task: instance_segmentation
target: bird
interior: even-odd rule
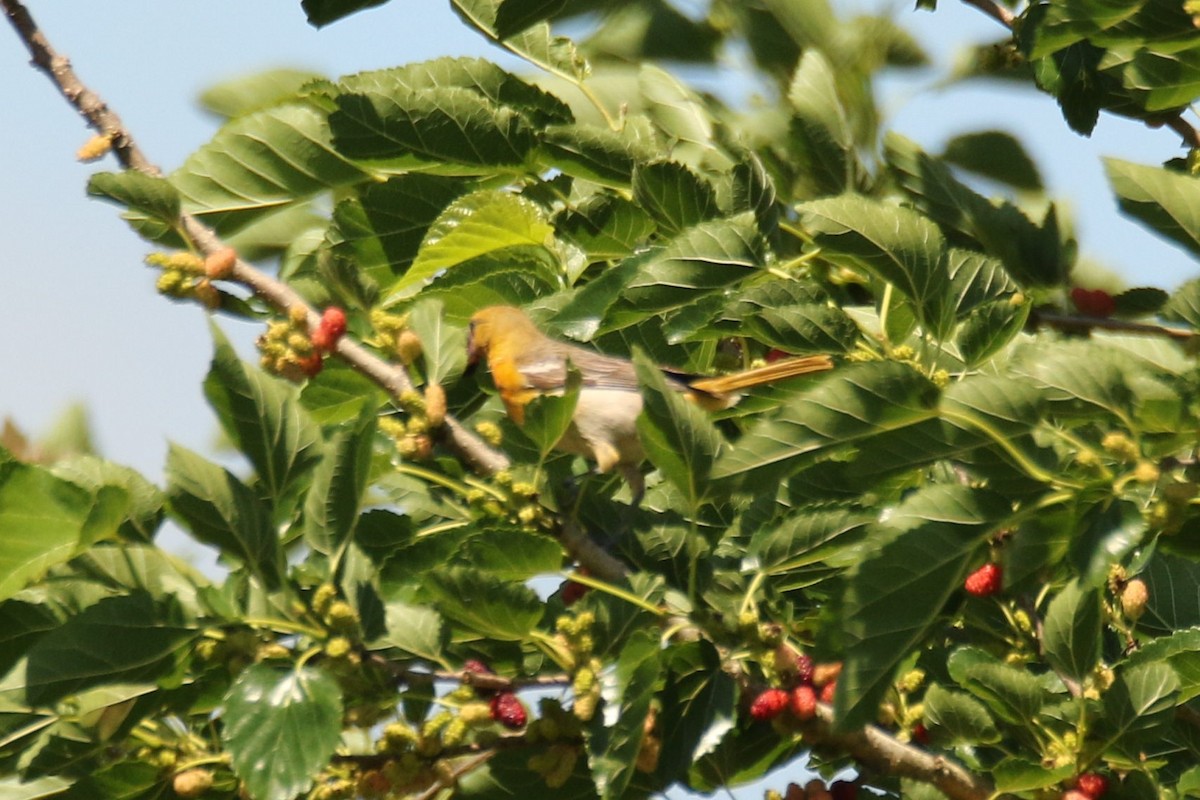
[[[645,457],[635,423],[642,410],[642,396],[633,362],[623,358],[603,354],[579,345],[562,342],[544,334],[521,309],[513,306],[492,306],[476,311],[470,319],[467,332],[468,368],[473,368],[484,360],[510,420],[522,426],[525,406],[538,396],[564,394],[569,364],[580,373],[580,390],[571,424],[554,447],[594,462],[597,473],[619,472],[631,488],[634,506],[640,502],[646,484],[639,468]],[[834,361],[826,355],[785,358],[754,369],[712,377],[694,376],[662,368],[668,386],[705,410],[727,409],[736,403],[744,390],[801,375],[832,369]]]

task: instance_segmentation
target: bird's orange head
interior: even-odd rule
[[[492,306],[480,310],[471,317],[468,329],[468,364],[473,367],[481,359],[497,351],[503,352],[526,346],[542,338],[542,334],[521,309],[511,306]]]

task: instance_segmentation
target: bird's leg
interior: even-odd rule
[[[630,487],[632,497],[630,506],[636,508],[640,503],[644,496],[645,490],[645,479],[637,465],[629,464],[619,464],[617,468]]]

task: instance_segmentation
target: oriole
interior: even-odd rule
[[[636,421],[643,407],[634,365],[626,359],[599,354],[583,347],[561,342],[544,335],[518,307],[494,306],[478,311],[471,317],[468,333],[468,363],[473,366],[484,358],[509,417],[519,425],[524,423],[524,406],[536,397],[563,393],[566,381],[568,361],[581,373],[581,385],[572,423],[555,448],[593,460],[599,473],[617,469],[629,484],[636,504],[644,491],[644,479],[638,468],[645,456],[637,434]],[[697,377],[664,370],[668,385],[705,409],[716,410],[733,406],[743,390],[796,376],[830,369],[833,365],[828,355],[788,358],[757,368],[718,377]]]

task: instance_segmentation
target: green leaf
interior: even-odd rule
[[[929,687],[923,699],[924,717],[930,724],[940,729],[954,746],[995,743],[1000,740],[1000,735],[987,709],[982,703],[965,693],[949,690],[935,683]]]
[[[534,24],[551,18],[566,6],[566,0],[503,0],[496,12],[495,26],[497,37],[504,39],[521,32]]]
[[[761,231],[770,237],[777,230],[781,213],[781,204],[773,180],[762,160],[754,153],[743,154],[743,160],[734,166],[731,177],[732,181],[730,208],[732,212],[749,211],[753,213]]]
[[[912,427],[935,418],[936,387],[915,370],[894,362],[876,362],[846,366],[787,404],[776,418],[759,422],[718,460],[712,473],[715,479],[736,478],[746,485],[777,480],[801,469],[851,451],[861,443],[883,433]]]
[[[804,203],[798,206],[803,223],[827,258],[867,269],[883,280],[892,284],[913,302],[919,320],[934,335],[943,336],[947,331],[950,304],[949,283],[943,261],[946,244],[936,225],[922,215],[903,207],[885,205],[877,201],[854,195],[843,196]]]
[[[1105,583],[1113,564],[1123,563],[1127,555],[1141,544],[1147,532],[1148,523],[1137,504],[1126,500],[1119,500],[1089,514],[1078,522],[1072,534],[1071,560],[1085,585],[1099,587]]]
[[[359,192],[358,196],[338,203],[333,213],[334,225],[328,236],[335,252],[353,260],[358,270],[381,286],[388,286],[409,267],[414,259],[429,227],[453,201],[467,191],[469,185],[461,178],[419,174],[408,174],[393,177],[382,183],[372,183]]]
[[[1147,663],[1122,670],[1114,683],[1103,695],[1104,714],[1096,731],[1102,744],[1101,753],[1109,747],[1118,746],[1134,757],[1148,740],[1162,736],[1170,723],[1179,700],[1180,681],[1169,665],[1161,663]]]
[[[166,466],[167,492],[171,507],[198,540],[219,548],[223,555],[241,560],[270,587],[278,585],[282,570],[282,553],[277,534],[271,523],[267,510],[255,494],[231,473],[181,446],[171,444]]]
[[[25,671],[25,697],[31,706],[47,706],[65,697],[96,686],[154,680],[174,667],[173,655],[187,644],[196,634],[183,623],[176,607],[170,599],[156,600],[146,592],[140,591],[128,595],[106,598],[85,609],[42,637],[30,648]]]
[[[1151,287],[1136,287],[1124,291],[1112,296],[1116,306],[1116,313],[1124,315],[1139,316],[1153,314],[1159,311],[1169,299],[1170,295],[1162,289]]]
[[[993,713],[1008,722],[1023,726],[1036,717],[1045,702],[1045,690],[1040,680],[1028,671],[1001,662],[981,662],[964,668],[960,684],[987,705]]]
[[[933,485],[913,493],[901,503],[881,526],[885,539],[848,574],[844,603],[845,666],[838,680],[835,709],[840,727],[856,728],[872,719],[900,661],[919,645],[961,583],[982,542],[1012,511],[1005,499],[986,490],[975,490],[953,485]]]
[[[661,651],[657,637],[650,632],[640,631],[632,636],[622,649],[616,664],[615,682],[606,693],[604,714],[597,713],[591,725],[590,734],[585,740],[589,765],[601,800],[622,798],[635,771],[635,762],[644,737],[644,722],[650,710],[662,669]],[[608,718],[615,715],[615,722]]]
[[[465,322],[476,311],[489,305],[510,305],[529,308],[534,306],[538,300],[559,290],[561,284],[560,267],[548,263],[548,251],[541,247],[526,246],[509,248],[471,259],[436,277],[420,293],[421,298],[436,299],[444,305],[446,320],[453,322]]]
[[[539,207],[529,200],[507,192],[486,190],[470,194],[453,202],[429,229],[418,253],[410,268],[386,290],[384,304],[388,306],[412,295],[437,274],[480,256],[501,252],[507,248],[532,246],[548,248],[553,241],[553,230]],[[547,258],[553,263],[557,257],[547,248]]]
[[[748,550],[754,566],[786,583],[792,575],[806,567],[820,562],[849,542],[853,543],[862,540],[868,526],[875,521],[877,514],[848,505],[829,505],[822,507],[807,507],[776,524],[766,526],[756,531],[751,539]],[[784,585],[779,589],[786,590],[788,586]]]
[[[1072,764],[1049,769],[1043,763],[1027,761],[1019,758],[1007,758],[997,764],[993,770],[993,774],[996,784],[995,788],[997,792],[1027,792],[1058,785],[1073,776],[1075,770]]]
[[[201,598],[201,592],[210,587],[209,580],[161,548],[153,545],[140,545],[116,541],[92,547],[73,562],[89,579],[122,593],[146,591],[156,598],[171,598],[177,602],[179,615],[190,623],[204,614]]]
[[[203,90],[198,99],[201,106],[209,112],[225,118],[233,118],[296,98],[304,85],[322,78],[320,74],[308,71],[284,68],[276,68],[237,77],[214,84]]]
[[[582,381],[581,373],[568,360],[562,394],[536,397],[525,408],[525,419],[521,430],[534,444],[538,451],[540,460],[544,461],[571,428],[579,400]]]
[[[947,162],[977,174],[1022,190],[1031,191],[1040,191],[1044,185],[1037,167],[1018,139],[1006,132],[993,130],[968,133],[952,137],[946,144],[942,157]]]
[[[699,296],[762,273],[765,246],[751,213],[746,212],[735,216],[702,222],[680,233],[663,248],[649,252],[643,259],[632,260],[605,274],[613,276],[611,284],[604,287],[604,291],[613,293],[611,300],[624,314],[608,313],[611,330],[643,322],[650,312],[668,310],[693,301]],[[597,279],[576,295],[576,301],[582,301],[588,290],[600,283]]]
[[[1146,611],[1138,623],[1139,627],[1153,633],[1166,634],[1200,625],[1200,595],[1193,587],[1200,585],[1200,566],[1192,560],[1159,552],[1152,557],[1140,576],[1146,582],[1150,595]]]
[[[1160,168],[1140,165],[1107,157],[1104,162],[1107,175],[1122,211],[1163,236],[1183,246],[1195,255],[1200,255],[1200,178]]]
[[[1194,797],[1200,795],[1200,765],[1187,770],[1181,774],[1178,782],[1176,786],[1176,790],[1181,796],[1188,797]]]
[[[671,161],[661,161],[648,164],[640,164],[634,169],[632,186],[634,199],[641,208],[649,213],[664,231],[673,234],[712,218],[718,213],[716,192],[712,185],[683,164]]]
[[[305,542],[315,551],[327,555],[338,554],[350,539],[359,516],[368,482],[372,453],[372,446],[376,428],[374,415],[364,415],[356,426],[342,425],[333,434],[324,448],[324,453],[314,470],[313,479],[305,498],[303,528]]]
[[[1127,352],[1115,350],[1090,339],[1056,343],[1052,347],[1039,348],[1037,355],[1018,366],[1019,371],[1044,388],[1046,396],[1059,407],[1062,413],[1090,413],[1093,417],[1097,410],[1111,415],[1119,420],[1124,419],[1132,405],[1133,394],[1129,387],[1129,379],[1147,368]]]
[[[106,486],[125,494],[127,502],[120,531],[121,535],[136,539],[151,540],[163,521],[165,497],[157,487],[133,469],[112,463],[91,455],[83,455],[58,461],[51,472],[55,475],[98,495]]]
[[[452,8],[470,25],[514,54],[551,73],[577,83],[588,75],[588,65],[577,52],[574,44],[569,38],[552,36],[548,23],[538,22],[517,32],[513,26],[520,23],[522,17],[529,19],[528,7],[530,3],[536,4],[558,2],[562,0],[452,0]],[[504,10],[509,5],[524,7],[523,11],[510,17]]]
[[[52,567],[64,563],[99,539],[114,536],[126,516],[129,494],[116,486],[105,486],[92,493],[39,467],[5,460],[0,449],[0,600],[11,597],[31,582],[38,580]]]
[[[528,638],[542,616],[544,608],[536,593],[524,585],[503,581],[481,570],[463,567],[453,567],[429,573],[424,579],[423,589],[437,601],[437,609],[451,620],[480,635],[504,641],[519,641]]]
[[[382,5],[389,0],[301,0],[301,4],[310,24],[319,27],[329,24],[337,20],[361,10]]]
[[[800,162],[808,167],[807,178],[814,181],[820,194],[837,194],[852,189],[857,163],[854,153],[855,139],[846,111],[839,97],[836,74],[828,59],[817,48],[804,50],[788,90],[788,100],[793,113],[791,145],[799,149]]]
[[[712,643],[701,640],[672,647],[666,654],[668,674],[664,689],[658,727],[662,734],[663,743],[659,771],[668,780],[681,779],[695,762],[714,751],[724,737],[735,726],[737,693],[735,679],[720,667],[720,653]]]
[[[1183,322],[1195,328],[1200,328],[1200,279],[1192,279],[1181,284],[1170,297],[1161,312],[1164,319],[1177,322]]]
[[[708,476],[722,443],[722,438],[703,409],[685,399],[679,390],[669,385],[662,371],[641,353],[636,352],[634,362],[643,396],[643,410],[637,421],[638,435],[650,460],[687,498],[691,508],[696,509],[706,499],[709,489]]]
[[[538,143],[532,126],[573,121],[569,108],[558,99],[484,60],[444,58],[392,69],[361,73],[341,79],[334,101],[337,108],[328,119],[337,151],[359,160],[377,160],[390,170],[429,169],[449,174],[485,174],[522,167]]]
[[[960,326],[956,339],[963,361],[973,367],[981,365],[997,354],[1002,352],[1024,329],[1031,310],[1031,305],[1027,303],[1015,305],[1008,300],[995,300],[972,308]]]
[[[342,696],[336,680],[321,670],[305,667],[283,672],[262,664],[254,664],[244,669],[230,688],[224,700],[222,740],[230,755],[234,771],[244,783],[250,795],[260,800],[289,800],[312,787],[314,776],[327,765],[340,739],[342,720]]]
[[[582,44],[593,60],[603,65],[617,65],[616,69],[608,69],[600,74],[616,72],[626,65],[670,62],[674,64],[712,66],[724,34],[718,31],[709,15],[691,13],[692,9],[681,10],[671,3],[652,2],[648,3],[623,3],[612,6],[599,19],[598,24]],[[611,107],[616,106],[621,95],[606,97]],[[629,86],[624,98],[636,97],[633,86]]]
[[[44,776],[26,781],[16,774],[10,774],[0,779],[0,800],[46,800],[50,798],[59,797],[72,788],[73,784],[70,780],[55,776]]]
[[[275,106],[240,117],[224,125],[213,138],[190,156],[169,178],[183,198],[183,207],[224,234],[237,230],[260,216],[303,201],[330,189],[368,180],[368,174],[336,153],[333,148],[325,114],[310,103],[294,102]]]
[[[893,133],[886,137],[885,145],[888,164],[903,190],[912,197],[918,210],[936,222],[952,243],[985,252],[999,259],[1010,273],[1023,283],[1046,286],[1062,284],[1070,270],[1073,252],[1062,240],[1054,207],[1049,206],[1040,222],[1035,222],[1016,206],[1006,201],[993,202],[978,194],[956,178],[947,165],[925,153],[912,141]]]
[[[566,126],[552,126],[542,133],[543,156],[552,167],[556,167],[569,175],[613,187],[626,188],[630,185],[636,161],[650,161],[654,155],[653,151],[626,133],[615,132],[605,127],[578,124]]]
[[[386,604],[386,629],[383,635],[369,644],[374,649],[386,647],[396,648],[413,656],[447,666],[445,649],[450,639],[442,618],[437,612],[429,608],[393,601]]]
[[[528,580],[534,576],[557,572],[562,569],[564,557],[562,545],[555,539],[546,535],[530,532],[518,527],[507,527],[491,524],[483,533],[468,540],[463,547],[462,558],[464,562],[503,580],[518,581]]]
[[[319,375],[307,381],[300,395],[300,401],[313,421],[321,425],[330,425],[348,422],[359,417],[366,408],[376,409],[384,402],[384,395],[377,385],[361,373],[334,363],[327,363]]]
[[[1137,104],[1148,112],[1171,112],[1188,106],[1200,93],[1200,51],[1193,41],[1172,42],[1121,42],[1107,48],[1097,68],[1105,73],[1118,76],[1123,87]],[[1184,25],[1190,24],[1181,19]]]
[[[181,207],[180,194],[172,184],[164,178],[152,176],[132,170],[119,173],[97,173],[88,180],[87,191],[89,195],[112,200],[133,212],[137,212],[170,228],[178,226]]]
[[[644,243],[656,227],[648,214],[638,205],[615,195],[598,194],[564,213],[557,222],[558,232],[578,245],[587,255],[590,261],[622,258],[632,255],[636,249]]]
[[[647,113],[656,126],[674,143],[673,154],[691,164],[707,151],[713,151],[714,119],[699,96],[675,77],[659,67],[643,62],[639,72],[639,87]]]
[[[129,760],[115,762],[90,773],[74,786],[70,798],[114,798],[114,800],[141,800],[150,798],[161,791],[162,776],[159,768],[148,761]],[[5,797],[1,789],[0,797]]]
[[[433,299],[416,303],[409,313],[409,326],[420,339],[426,374],[428,384],[450,384],[461,375],[466,365],[466,335],[463,328],[447,324],[442,301]]]
[[[19,660],[24,657],[28,648],[47,632],[59,627],[62,622],[61,618],[52,612],[48,607],[14,599],[9,599],[0,604],[0,675],[6,675]]]
[[[799,355],[850,352],[863,334],[858,326],[844,311],[833,305],[822,303],[805,304],[763,309],[745,319],[745,330],[755,339],[787,353]]]
[[[285,507],[298,487],[298,481],[308,473],[319,458],[320,432],[299,403],[299,390],[282,379],[270,377],[240,361],[228,340],[220,330],[213,325],[214,353],[211,367],[204,384],[205,395],[216,412],[224,430],[251,463],[264,490],[277,507]]]
[[[1125,664],[1127,670],[1137,666],[1159,662],[1169,665],[1180,681],[1180,694],[1177,702],[1185,703],[1200,695],[1200,628],[1188,628],[1150,641],[1130,655]]]
[[[1076,580],[1064,587],[1050,603],[1044,619],[1043,646],[1047,660],[1058,673],[1080,682],[1091,673],[1100,656],[1100,638],[1102,623],[1100,597],[1096,591],[1088,588]]]

